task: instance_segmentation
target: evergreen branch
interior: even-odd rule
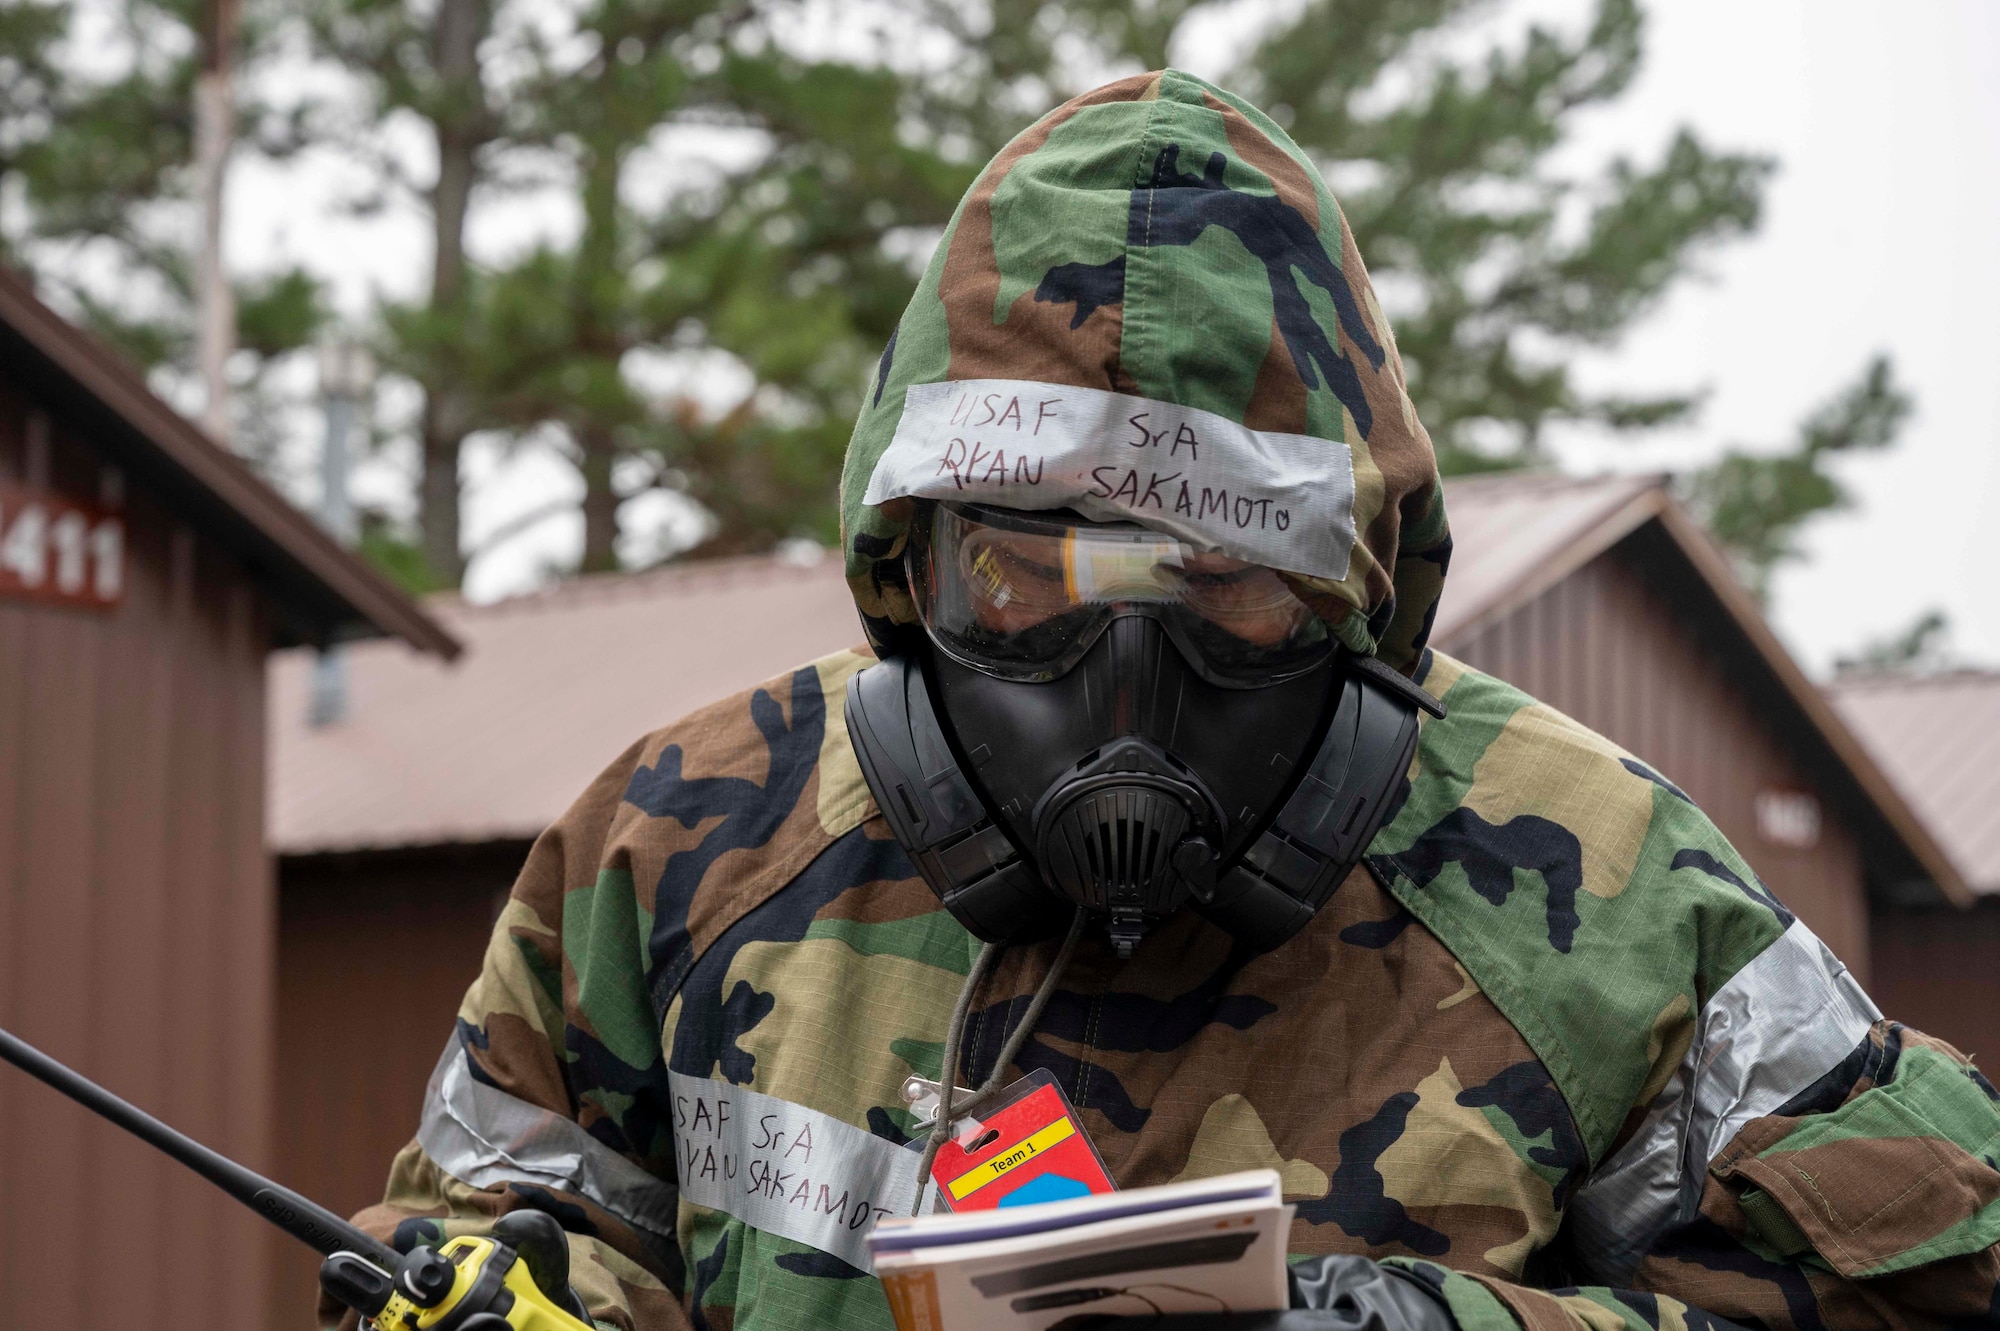
[[[1803,527],[1816,517],[1853,506],[1852,492],[1826,466],[1832,458],[1848,453],[1888,448],[1915,407],[1907,392],[1895,384],[1889,358],[1877,354],[1853,384],[1810,415],[1800,426],[1798,439],[1790,450],[1776,454],[1731,448],[1713,465],[1694,473],[1683,485],[1685,498],[1736,562],[1747,583],[1760,599],[1768,595],[1771,576],[1780,564],[1799,558],[1798,537]]]

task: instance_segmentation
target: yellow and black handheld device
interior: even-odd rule
[[[351,1250],[329,1254],[321,1269],[321,1284],[335,1299],[362,1312],[381,1331],[588,1331],[593,1325],[568,1283],[568,1241],[557,1220],[543,1212],[517,1211],[497,1220],[492,1237],[458,1236],[435,1248],[418,1248],[388,1268]]]
[[[566,1235],[555,1218],[536,1210],[511,1213],[494,1222],[492,1237],[461,1236],[402,1255],[309,1200],[257,1174],[158,1121],[4,1030],[0,1030],[1,1057],[188,1167],[326,1257],[319,1276],[324,1290],[339,1302],[360,1312],[379,1331],[594,1331],[593,1324],[568,1282],[569,1253]]]
[[[593,1326],[568,1283],[568,1242],[557,1220],[542,1212],[520,1211],[496,1220],[493,1237],[458,1236],[435,1248],[418,1248],[387,1268],[351,1250],[335,1251],[321,1266],[322,1286],[338,1301],[361,1312],[380,1331],[587,1331]]]

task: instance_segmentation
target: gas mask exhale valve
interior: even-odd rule
[[[848,733],[886,820],[944,906],[982,940],[1046,937],[1068,924],[1078,904],[1104,920],[1117,953],[1127,956],[1153,924],[1187,904],[1258,950],[1275,947],[1302,927],[1361,856],[1411,758],[1424,693],[1381,666],[1337,653],[1321,626],[1270,571],[1194,551],[1141,528],[949,508],[917,544],[911,574],[932,648],[889,658],[849,682]]]
[[[1043,794],[1030,817],[1035,831],[1035,859],[1045,879],[1067,897],[1110,919],[1110,934],[1121,955],[1128,954],[1151,922],[1179,907],[1190,888],[1183,866],[1211,864],[1223,819],[1219,806],[1190,770],[1145,738],[1126,736],[1090,753]]]

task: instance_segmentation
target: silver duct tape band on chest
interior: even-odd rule
[[[721,1211],[758,1230],[788,1238],[830,1254],[863,1271],[872,1271],[865,1238],[884,1215],[906,1213],[918,1181],[919,1155],[818,1110],[723,1082],[670,1073],[676,1154],[682,1197],[688,1202]]]

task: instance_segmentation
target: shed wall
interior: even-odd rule
[[[1593,561],[1518,609],[1485,627],[1441,644],[1442,649],[1483,671],[1499,676],[1616,742],[1660,771],[1696,801],[1775,893],[1866,983],[1871,963],[1863,869],[1858,844],[1841,817],[1838,801],[1802,765],[1765,708],[1738,683],[1749,673],[1685,629],[1687,621],[1644,560],[1662,552],[1636,537]],[[1808,850],[1761,841],[1755,811],[1756,795],[1767,789],[1812,791],[1824,806],[1819,842]]]
[[[1968,911],[1943,909],[1878,911],[1873,918],[1876,976],[1873,995],[1888,1016],[1949,1042],[1973,1056],[1991,1078],[2000,1072],[2000,898],[1988,897]]]
[[[527,855],[528,843],[510,842],[397,856],[329,856],[280,862],[278,1022],[284,1037],[277,1052],[278,1177],[341,1215],[349,1215],[381,1199],[390,1160],[414,1133],[427,1080],[453,1030],[453,1015],[476,976],[498,908]],[[269,1325],[277,1331],[313,1327],[317,1258],[300,1244],[283,1243],[276,1251]]]
[[[128,550],[123,604],[105,612],[0,602],[0,1024],[179,1128],[256,1168],[267,1168],[274,906],[263,832],[265,616],[245,575],[144,493],[122,495]],[[85,1328],[262,1326],[268,1251],[264,1223],[196,1177],[11,1069],[0,1071],[0,1292],[39,1325]],[[114,503],[121,487],[59,416],[51,422],[0,372],[0,474],[92,502]],[[106,1269],[106,1240],[117,1243],[116,1271]]]

